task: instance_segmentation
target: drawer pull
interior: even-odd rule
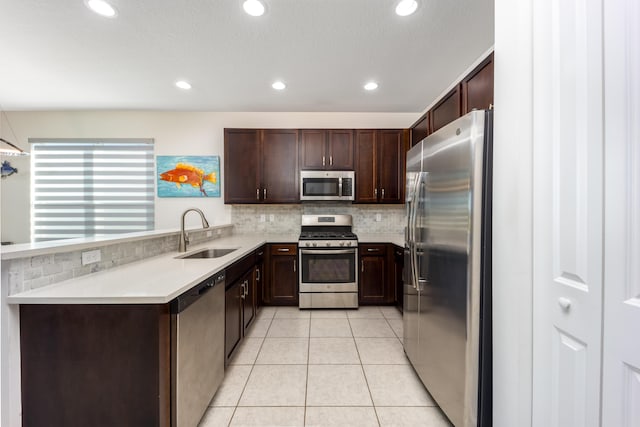
[[[289,248],[278,248],[278,252],[289,252]]]
[[[381,250],[378,248],[368,248],[367,251],[370,252],[378,252]]]

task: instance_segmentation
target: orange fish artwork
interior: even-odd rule
[[[217,175],[213,172],[205,175],[205,171],[197,167],[184,163],[177,163],[174,169],[164,172],[160,174],[160,179],[164,181],[175,183],[179,189],[182,185],[190,185],[199,189],[204,196],[208,196],[203,186],[204,182],[208,181],[214,184],[217,184]]]

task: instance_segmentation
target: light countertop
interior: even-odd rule
[[[214,240],[190,247],[187,254],[205,248],[236,248],[238,249],[222,257],[210,259],[185,259],[175,258],[184,254],[173,252],[135,262],[103,271],[68,280],[40,288],[8,296],[6,301],[10,304],[165,304],[204,280],[219,272],[266,243],[295,243],[298,239],[298,234],[275,234],[257,235],[240,234]],[[359,243],[391,243],[401,246],[405,245],[402,234],[368,234],[358,233]]]
[[[40,288],[8,296],[6,301],[10,304],[162,304],[167,303],[197,284],[222,270],[266,243],[297,242],[298,235],[234,235],[193,246],[185,254],[173,252],[135,262],[118,267],[61,282]],[[210,259],[182,259],[176,258],[203,248],[239,248],[235,251],[222,257]]]

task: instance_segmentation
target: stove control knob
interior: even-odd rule
[[[326,246],[329,247],[330,246],[330,242],[326,242]]]
[[[307,241],[305,244],[306,247],[309,247],[310,245],[309,241],[308,243]]]
[[[339,246],[344,246],[345,244],[345,242],[341,241],[340,243],[339,241]]]
[[[318,244],[314,242],[312,245],[314,247],[318,246],[316,245]]]
[[[351,241],[348,241],[346,242],[345,243],[346,246],[351,246]]]

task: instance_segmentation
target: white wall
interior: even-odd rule
[[[121,111],[107,112],[89,111],[73,112],[8,112],[2,116],[1,136],[28,150],[28,138],[154,138],[156,155],[220,155],[223,164],[223,131],[225,127],[238,128],[407,128],[419,117],[419,113],[274,113],[154,112]],[[18,167],[20,173],[2,180],[2,241],[29,242],[29,208],[30,204],[29,181],[29,158],[14,158],[9,159],[13,165]],[[203,210],[211,224],[230,223],[230,207],[223,204],[224,193],[221,198],[156,198],[156,229],[175,229],[179,227],[179,218],[185,208],[194,206]],[[187,227],[198,227],[198,219],[196,215],[187,219]],[[226,177],[222,169],[222,182]]]

